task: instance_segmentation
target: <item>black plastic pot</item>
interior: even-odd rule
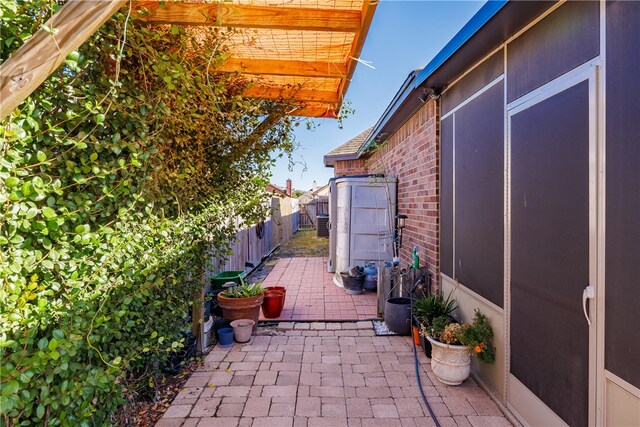
[[[171,354],[168,361],[166,367],[162,370],[165,372],[172,375],[178,374],[184,367],[184,362],[190,359],[195,356],[196,352],[196,339],[190,333],[186,339],[184,343],[184,347],[180,349],[176,352]]]
[[[399,335],[411,335],[411,324],[410,320],[411,316],[411,302],[409,298],[403,297],[389,298],[385,304],[384,316],[385,322],[389,330]]]
[[[219,293],[224,291],[226,289],[222,288],[224,289],[215,289],[210,293],[211,297],[210,304],[210,308],[211,314],[212,314],[217,317],[222,317],[223,315],[221,306],[219,305],[217,297]]]
[[[421,335],[420,338],[420,346],[422,350],[428,358],[431,358],[431,353],[432,349],[431,344],[425,337]],[[421,322],[414,316],[413,320],[415,327],[416,325],[420,331]]]

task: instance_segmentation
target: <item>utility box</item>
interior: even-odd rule
[[[316,218],[316,233],[317,237],[329,237],[329,231],[328,227],[329,217],[328,215],[318,215]]]
[[[330,205],[330,257],[328,268],[329,272],[341,272],[352,266],[358,265],[363,266],[366,261],[374,261],[381,265],[393,259],[393,228],[395,224],[396,206],[397,179],[376,175],[372,176],[344,177],[332,180],[331,184]]]

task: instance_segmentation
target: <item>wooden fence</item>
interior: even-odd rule
[[[286,243],[298,229],[298,208],[297,199],[273,197],[271,203],[272,215],[265,220],[261,225],[255,224],[241,230],[236,235],[235,241],[232,247],[232,254],[223,262],[219,263],[215,262],[214,267],[210,273],[212,275],[221,271],[238,271],[247,269],[250,265],[257,265],[261,259],[277,246]]]
[[[317,198],[304,205],[300,206],[299,212],[300,224],[300,228],[316,228],[317,224],[317,217],[320,215],[329,215],[328,198],[323,197],[321,198]]]

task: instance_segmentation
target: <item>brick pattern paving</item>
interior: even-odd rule
[[[337,287],[332,280],[333,274],[326,271],[326,259],[321,257],[311,257],[307,258],[292,258],[280,259],[263,282],[263,286],[286,286],[286,302],[280,317],[272,320],[362,320],[377,317],[377,294],[373,292],[366,292],[360,295],[347,295],[344,289]]]
[[[226,348],[215,347],[207,356],[204,364],[191,377],[156,426],[161,427],[215,426],[230,427],[341,427],[414,427],[434,425],[420,397],[415,377],[412,348],[408,337],[375,337],[370,322],[297,324],[279,323],[279,336],[255,336],[250,343]],[[512,426],[490,398],[470,379],[458,387],[444,386],[433,378],[427,358],[420,352],[419,363],[425,392],[442,426],[460,426],[469,427],[492,426]]]

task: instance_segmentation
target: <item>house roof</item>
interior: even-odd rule
[[[333,167],[335,161],[344,160],[350,160],[357,159],[361,153],[361,149],[374,128],[370,127],[353,138],[328,153],[324,157],[324,164],[328,167]]]
[[[362,152],[375,141],[380,142],[392,135],[432,97],[437,97],[442,91],[465,71],[478,62],[490,52],[498,47],[530,22],[555,3],[554,1],[527,2],[500,0],[490,0],[476,13],[438,54],[421,70],[410,73],[403,85],[378,121],[363,147]]]
[[[270,183],[271,184],[267,184],[265,191],[269,193],[285,197],[287,196],[286,190],[285,190],[278,186]]]

